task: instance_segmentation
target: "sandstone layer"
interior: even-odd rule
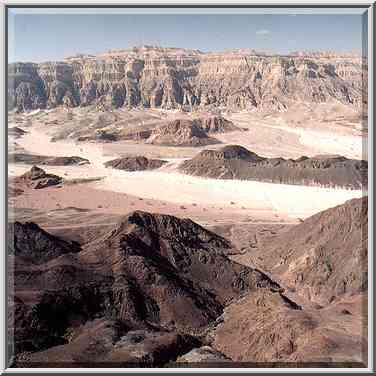
[[[362,84],[363,69],[361,57],[354,55],[294,53],[289,55],[272,55],[260,54],[251,50],[236,50],[219,53],[205,53],[195,50],[167,48],[144,46],[144,47],[113,51],[95,56],[79,55],[59,62],[29,63],[14,63],[9,65],[8,70],[9,79],[8,92],[9,96],[8,107],[22,111],[40,108],[51,108],[61,105],[71,107],[95,104],[102,109],[125,107],[144,107],[174,109],[179,108],[190,110],[197,108],[224,108],[237,110],[284,111],[293,103],[324,103],[333,101],[360,108],[366,101]]]

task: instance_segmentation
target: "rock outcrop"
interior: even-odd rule
[[[241,129],[236,126],[230,121],[221,116],[211,115],[213,116],[206,116],[198,119],[200,126],[206,133],[211,134],[220,133],[224,133],[239,130]]]
[[[192,367],[193,366],[213,367],[217,366],[219,367],[225,362],[232,362],[232,360],[224,355],[218,351],[214,349],[209,346],[203,346],[199,348],[196,348],[185,354],[177,359],[177,366],[182,366],[182,363]]]
[[[129,171],[133,171],[152,170],[160,167],[166,163],[166,161],[157,159],[149,159],[145,157],[141,156],[136,156],[134,157],[127,157],[119,158],[103,163],[107,167],[111,167],[117,169]]]
[[[248,50],[236,50],[219,53],[205,53],[195,50],[180,49],[144,46],[145,47],[113,51],[95,56],[78,55],[61,62],[31,63],[14,63],[9,65],[8,108],[22,111],[40,108],[48,108],[64,105],[70,107],[94,104],[103,109],[123,107],[180,108],[191,110],[197,108],[224,107],[236,110],[283,111],[289,108],[290,103],[298,102],[315,103],[338,101],[344,104],[360,108],[368,96],[363,95],[362,80],[362,61],[360,56],[313,54],[267,55]]]
[[[344,187],[354,189],[361,189],[367,185],[368,177],[367,178],[368,165],[367,161],[350,159],[340,156],[320,156],[309,158],[304,156],[297,159],[271,158],[263,158],[241,146],[229,145],[220,149],[202,151],[192,159],[183,162],[180,166],[180,170],[186,174],[217,179],[230,179],[253,180],[277,183],[291,184],[314,185],[333,187]]]
[[[63,179],[59,176],[52,174],[46,173],[46,171],[34,165],[29,171],[19,177],[15,178],[14,181],[16,184],[23,185],[29,188],[36,189],[40,189],[52,186],[59,185],[63,183]]]
[[[63,166],[79,165],[90,164],[89,160],[81,157],[75,156],[66,156],[68,157],[60,156],[47,156],[30,154],[22,153],[13,153],[9,155],[9,159],[14,163],[20,163],[38,165]]]
[[[169,146],[200,146],[218,143],[220,142],[214,138],[209,137],[196,120],[177,119],[170,122],[165,125],[160,126],[153,130],[150,136],[146,141],[148,143]]]

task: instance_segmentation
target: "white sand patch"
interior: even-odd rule
[[[51,156],[77,156],[88,159],[92,165],[99,166],[103,165],[103,163],[113,158],[114,157],[104,155],[103,150],[103,144],[86,142],[79,142],[81,143],[66,140],[62,141],[52,142],[50,141],[51,137],[42,131],[34,129],[30,129],[28,133],[23,136],[19,141],[19,145],[29,152],[35,154]]]
[[[259,211],[264,210],[296,217],[304,218],[324,209],[338,205],[349,199],[363,196],[361,190],[334,189],[294,185],[276,184],[252,181],[203,179],[176,173],[166,173],[158,171],[128,172],[112,170],[106,179],[93,185],[100,189],[116,191],[151,199],[157,199],[177,203],[195,203],[203,205],[220,205],[224,207],[230,207],[234,204]]]
[[[299,140],[301,144],[308,148],[312,148],[317,151],[318,154],[339,154],[349,158],[362,159],[367,159],[367,144],[366,146],[367,139],[364,137],[353,135],[343,135],[330,132],[309,130],[301,128],[274,127],[280,129],[284,129],[299,136]]]
[[[311,121],[307,123],[307,127],[292,126],[286,119],[280,118],[257,118],[249,114],[233,114],[229,118],[238,126],[248,129],[246,132],[236,132],[220,135],[216,137],[227,143],[237,143],[254,151],[261,155],[271,157],[281,156],[287,158],[296,158],[304,155],[309,156],[313,156],[317,154],[339,154],[348,158],[363,159],[367,159],[367,136],[359,134],[352,129],[334,125],[331,123],[324,125],[318,121],[315,128]]]

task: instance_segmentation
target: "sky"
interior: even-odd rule
[[[66,57],[81,53],[95,54],[114,48],[125,48],[143,45],[159,45],[165,47],[179,47],[197,49],[206,52],[237,48],[253,48],[260,51],[282,53],[298,50],[333,50],[341,52],[356,50],[360,52],[362,48],[362,15],[358,14],[296,14],[248,14],[244,12],[239,14],[221,14],[209,9],[207,14],[160,14],[163,10],[155,10],[153,14],[146,14],[139,10],[126,10],[127,14],[124,9],[98,10],[84,10],[86,11],[56,9],[50,10],[22,9],[9,9],[8,28],[8,56],[10,62],[19,61],[35,62],[61,60]]]

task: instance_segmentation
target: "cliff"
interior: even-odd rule
[[[224,107],[235,110],[282,111],[288,109],[290,104],[296,102],[316,103],[338,101],[344,104],[358,107],[362,106],[362,66],[361,57],[353,55],[295,53],[290,55],[282,56],[259,54],[252,50],[234,50],[221,53],[205,53],[195,50],[153,47],[144,47],[121,50],[114,50],[96,56],[88,55],[80,55],[68,58],[61,62],[31,63],[14,63],[9,65],[8,108],[22,111],[40,108],[51,108],[61,105],[70,107],[94,104],[102,108],[135,107],[159,107],[167,109],[183,108],[189,111],[196,108]]]

